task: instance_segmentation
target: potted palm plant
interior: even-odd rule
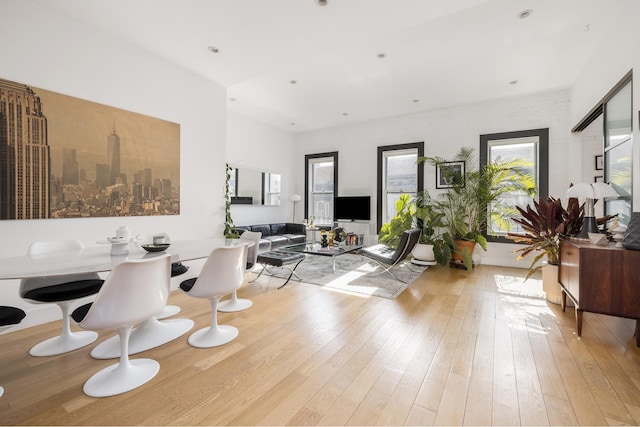
[[[470,271],[473,267],[472,254],[477,243],[484,250],[488,249],[485,234],[488,221],[494,221],[506,215],[509,208],[501,202],[502,196],[514,192],[530,192],[534,189],[533,180],[520,161],[505,159],[500,161],[488,163],[477,168],[470,168],[476,163],[474,150],[464,146],[453,159],[447,160],[440,157],[427,157],[419,159],[441,169],[450,185],[444,193],[440,194],[436,202],[438,210],[443,213],[443,218],[447,231],[441,235],[440,245],[444,248],[440,254],[442,259],[435,258],[442,264],[446,260],[448,251],[457,265],[463,265]],[[464,162],[466,167],[462,177],[456,175],[458,171],[448,167],[453,162]],[[437,258],[439,252],[434,248]]]

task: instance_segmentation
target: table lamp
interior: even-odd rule
[[[576,237],[580,238],[589,239],[588,233],[599,233],[595,215],[594,204],[596,199],[601,199],[605,198],[618,197],[618,195],[611,185],[599,182],[600,183],[579,183],[570,187],[565,194],[565,198],[575,198],[585,201],[584,212],[584,218],[582,228]]]
[[[292,222],[296,223],[295,222],[295,217],[296,203],[301,200],[301,196],[297,194],[292,194],[290,197],[291,202],[292,200],[293,206],[293,218]]]

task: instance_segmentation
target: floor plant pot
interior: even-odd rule
[[[546,263],[542,268],[542,284],[543,290],[546,295],[546,300],[552,303],[560,305],[562,298],[561,286],[558,282],[558,265],[554,265]],[[569,299],[567,299],[567,303],[570,303]]]
[[[412,263],[419,265],[435,265],[436,263],[432,244],[425,244],[419,243],[414,246],[412,253]]]
[[[465,268],[464,263],[464,259],[462,253],[465,249],[469,251],[470,255],[473,256],[474,250],[476,245],[475,241],[456,239],[455,243],[459,250],[452,253],[451,261],[450,266],[461,268]]]

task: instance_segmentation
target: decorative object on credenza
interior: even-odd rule
[[[607,198],[617,198],[618,194],[611,185],[600,182],[594,183],[578,183],[569,188],[565,194],[565,198],[576,198],[581,201],[584,201],[584,218],[582,228],[576,237],[583,239],[589,240],[589,233],[600,233],[596,220],[594,206],[596,200]]]
[[[609,228],[612,233],[612,239],[616,242],[615,247],[623,247],[622,241],[627,230],[627,226],[620,224],[617,218],[614,218]]]
[[[632,212],[631,217],[622,241],[622,246],[627,249],[636,250],[640,250],[640,212]]]
[[[3,136],[15,135],[8,145],[8,153],[0,155],[0,170],[7,171],[2,177],[0,188],[0,219],[30,219],[178,215],[180,211],[180,125],[167,121],[80,99],[6,80],[0,78],[0,90],[3,94],[3,111],[16,111],[16,114],[3,115]],[[28,159],[20,153],[34,153]]]

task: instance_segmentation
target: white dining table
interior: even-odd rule
[[[107,272],[123,261],[150,258],[170,253],[172,263],[207,258],[214,249],[235,244],[239,240],[215,239],[203,239],[201,240],[173,240],[168,249],[161,252],[149,252],[132,242],[128,245],[130,253],[123,255],[111,255],[111,245],[104,245],[83,248],[73,252],[66,252],[62,255],[51,254],[41,255],[27,255],[0,259],[0,280],[33,278],[82,273]],[[129,342],[129,354],[135,354],[162,345],[179,337],[192,328],[195,323],[190,319],[172,319],[160,321],[154,316],[136,327],[131,334]],[[116,335],[102,342],[92,350],[91,356],[98,359],[116,358],[120,356],[119,337]],[[250,246],[254,242],[239,241]]]
[[[148,252],[133,242],[129,244],[129,253],[125,255],[110,255],[110,245],[103,245],[88,247],[72,252],[66,252],[61,255],[50,254],[36,255],[26,255],[0,259],[0,280],[55,276],[60,275],[111,271],[116,265],[126,260],[151,258],[167,253],[171,255],[172,263],[181,262],[205,258],[215,249],[229,244],[226,239],[203,239],[199,240],[174,240],[166,251],[160,252]]]

